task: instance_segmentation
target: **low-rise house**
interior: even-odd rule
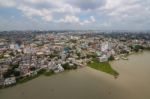
[[[37,52],[36,55],[40,56],[45,54],[42,52]]]
[[[0,67],[0,71],[4,73],[5,72],[9,69],[9,65],[1,65]]]
[[[105,62],[109,60],[108,59],[107,55],[101,55],[103,56],[99,57],[99,61],[101,62]]]
[[[59,65],[55,65],[52,69],[54,72],[55,73],[63,72],[64,70],[64,68],[60,65],[62,64],[57,64]]]
[[[29,76],[33,76],[37,75],[37,71],[36,70],[34,71],[30,71],[29,74],[30,72]]]
[[[4,84],[5,86],[15,84],[16,82],[16,78],[14,77],[8,77],[10,78],[6,78],[4,81]]]
[[[8,45],[1,43],[0,44],[0,51],[7,50],[8,46]]]
[[[25,65],[21,65],[20,64],[19,69],[21,73],[21,76],[25,76],[29,75],[30,70],[29,69],[29,65],[27,65],[23,64]]]
[[[102,54],[102,52],[98,51],[96,51],[96,55],[99,56],[103,55]]]
[[[4,56],[5,58],[9,58],[11,56],[9,54],[5,54]]]

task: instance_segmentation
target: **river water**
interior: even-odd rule
[[[129,56],[129,60],[125,60],[113,61],[111,64],[114,69],[118,71],[120,75],[117,79],[114,79],[114,77],[108,74],[95,70],[91,68],[87,67],[81,69],[70,71],[65,72],[49,77],[42,76],[35,79],[26,83],[18,85],[13,87],[0,90],[0,99],[150,99],[150,52],[144,52],[142,53]]]

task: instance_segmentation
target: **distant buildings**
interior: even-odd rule
[[[101,62],[106,62],[110,60],[108,59],[112,56],[117,60],[120,58],[121,54],[127,54],[131,52],[135,51],[135,49],[145,48],[150,49],[150,41],[146,38],[150,38],[150,35],[144,39],[137,39],[142,37],[140,36],[142,35],[134,34],[137,35],[133,37],[127,34],[126,35],[120,34],[91,34],[93,33],[88,31],[86,32],[72,32],[54,33],[44,32],[38,33],[40,32],[35,32],[35,34],[31,32],[23,33],[14,32],[12,36],[11,32],[10,35],[11,37],[7,38],[9,36],[7,33],[5,37],[5,38],[0,37],[0,76],[1,74],[0,81],[0,86],[3,85],[10,85],[16,83],[16,79],[15,78],[19,79],[20,78],[29,76],[36,75],[38,71],[44,69],[48,71],[52,71],[55,73],[63,72],[66,69],[62,66],[67,63],[69,67],[66,68],[74,68],[74,66],[86,66],[86,63],[90,61],[94,58],[94,59],[98,59]],[[16,69],[18,74],[20,75],[16,76],[15,76],[14,72],[16,72]],[[3,76],[7,74],[7,78]],[[16,37],[16,35],[21,38],[21,39]],[[10,39],[10,38],[14,38],[15,39]],[[10,71],[12,72],[7,72]]]

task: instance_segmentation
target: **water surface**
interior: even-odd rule
[[[144,53],[132,55],[129,58],[129,60],[121,60],[112,62],[112,67],[118,71],[120,75],[117,79],[114,79],[114,77],[110,75],[93,69],[88,67],[72,71],[66,72],[48,77],[42,76],[26,83],[18,85],[14,87],[1,90],[0,91],[0,99],[150,99],[150,52],[144,52]]]

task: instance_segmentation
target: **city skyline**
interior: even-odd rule
[[[6,30],[130,30],[136,30],[134,31],[143,30],[149,30],[150,22],[150,17],[149,19],[150,11],[150,1],[146,0],[129,0],[131,1],[123,0],[114,0],[116,1],[108,0],[61,0],[57,1],[47,0],[6,0],[4,1],[0,0],[0,29],[1,31]]]

